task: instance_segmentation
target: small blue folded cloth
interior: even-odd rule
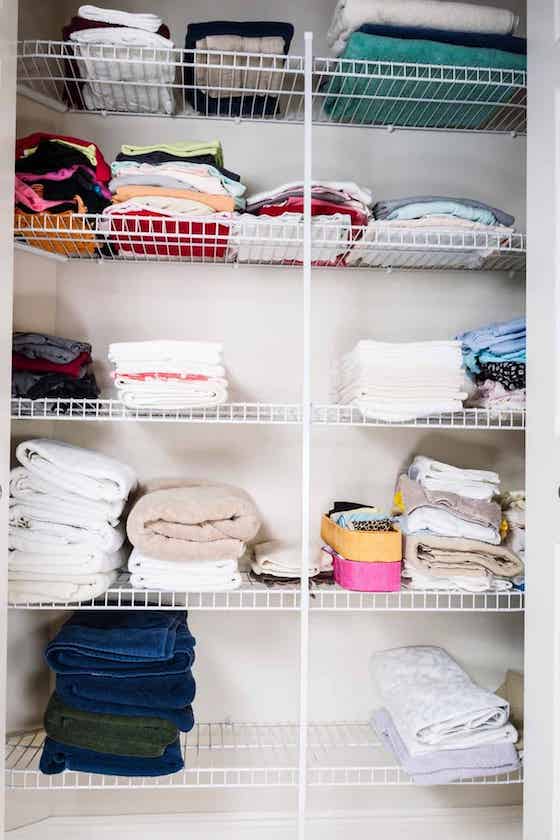
[[[526,362],[526,321],[524,317],[519,317],[506,322],[493,323],[483,327],[460,334],[456,337],[462,344],[463,359],[466,367],[475,374],[480,371],[479,363],[500,362]]]
[[[144,677],[178,674],[184,674],[189,671],[194,661],[195,638],[190,634],[186,623],[187,611],[97,611],[75,612],[63,626],[55,638],[46,648],[45,655],[47,664],[56,674],[106,676],[119,678]]]
[[[184,765],[179,738],[166,748],[163,755],[155,758],[133,757],[103,753],[62,743],[46,737],[39,765],[42,773],[49,775],[60,773],[66,770],[99,774],[132,777],[152,777],[172,774],[182,769]]]

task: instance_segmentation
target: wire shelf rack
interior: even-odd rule
[[[276,610],[298,611],[300,607],[300,583],[267,585],[256,580],[246,572],[242,572],[242,583],[239,589],[227,592],[182,592],[132,589],[128,572],[123,572],[113,586],[102,595],[94,599],[80,602],[8,602],[9,609],[48,610],[52,609],[85,610],[145,609],[150,610],[184,609],[200,611],[245,610],[261,611]],[[519,591],[471,593],[462,592],[426,591],[403,589],[399,592],[381,593],[357,592],[346,590],[334,583],[310,579],[310,609],[322,611],[367,611],[390,612],[398,611],[451,612],[461,611],[476,612],[521,612],[524,608],[524,595]]]
[[[294,787],[298,780],[298,742],[299,728],[296,724],[198,723],[190,733],[181,736],[186,769],[168,776],[153,778],[128,778],[67,771],[57,775],[44,775],[38,769],[45,734],[41,729],[8,736],[6,748],[6,785],[8,789],[22,790],[61,789],[91,789],[249,787]],[[307,781],[310,786],[389,786],[414,784],[384,751],[370,727],[361,723],[319,723],[308,726],[308,758]],[[460,780],[453,784],[510,784],[522,782],[522,772],[497,777]]]
[[[160,115],[302,123],[304,107],[304,59],[300,56],[197,50],[166,49],[119,45],[85,44],[46,40],[26,40],[18,43],[18,91],[59,111],[67,110],[138,115]],[[312,68],[312,107],[314,123],[379,127],[488,132],[519,134],[526,132],[526,75],[525,71],[315,57]]]
[[[294,267],[303,265],[303,222],[251,216],[204,218],[145,216],[122,214],[26,214],[16,210],[14,228],[16,247],[62,261],[73,259],[167,262]],[[384,223],[361,227],[317,220],[312,223],[312,262],[315,267],[395,269],[404,270],[488,270],[521,271],[525,268],[526,238],[524,234],[415,228],[390,228]]]
[[[524,430],[526,425],[526,409],[521,410],[470,408],[451,413],[440,413],[405,421],[392,421],[365,416],[359,408],[353,405],[327,404],[321,405],[314,405],[313,416],[313,422],[318,425],[335,426],[389,427],[422,428],[429,427],[467,429],[485,429]]]

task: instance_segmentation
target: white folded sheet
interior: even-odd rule
[[[78,16],[89,20],[98,21],[105,23],[110,23],[126,27],[132,27],[152,32],[157,32],[163,22],[160,17],[152,13],[133,13],[86,4],[79,7],[78,12]]]
[[[17,524],[20,520],[14,515],[11,519],[14,523],[9,526],[8,536],[9,548],[36,553],[70,553],[77,547],[79,551],[83,549],[92,549],[106,554],[118,551],[123,545],[125,538],[125,530],[122,524],[116,527],[111,527],[105,524],[89,528],[77,527],[69,525],[41,521],[35,518],[25,519],[25,524]]]
[[[67,579],[62,575],[53,574],[48,577],[41,575],[34,576],[27,572],[15,572],[10,574],[8,582],[8,603],[35,603],[47,601],[55,601],[60,603],[86,601],[100,596],[110,588],[117,578],[117,571],[113,572],[88,574]]]
[[[332,21],[327,34],[327,39],[335,54],[339,55],[344,49],[351,34],[365,23],[407,27],[414,27],[488,34],[509,34],[514,31],[518,18],[510,11],[493,7],[463,2],[448,2],[444,0],[338,0]]]
[[[371,672],[380,694],[383,705],[388,709],[399,732],[411,755],[419,755],[439,750],[466,748],[486,743],[516,742],[518,733],[509,723],[509,704],[500,697],[476,685],[443,648],[428,646],[412,646],[393,649],[374,654],[371,659]]]
[[[237,560],[208,560],[202,561],[186,560],[182,562],[160,560],[143,555],[135,546],[129,558],[128,565],[131,576],[131,583],[134,587],[170,591],[228,591],[238,588],[241,583]]]
[[[426,456],[416,455],[408,471],[409,478],[420,482],[427,490],[437,490],[454,493],[469,498],[485,500],[489,500],[499,492],[500,478],[498,474],[492,471],[460,468],[437,461]]]
[[[35,476],[63,487],[65,491],[90,499],[112,502],[126,499],[131,491],[135,489],[137,481],[134,471],[128,466],[109,456],[62,442],[45,439],[35,439],[21,442],[16,449],[16,457],[20,464]]]
[[[119,366],[124,361],[144,361],[149,360],[153,363],[168,362],[166,363],[186,362],[190,363],[197,362],[213,365],[220,365],[222,361],[223,346],[219,342],[170,340],[163,339],[132,342],[125,342],[113,343],[109,345],[109,360]]]
[[[122,568],[126,563],[126,551],[122,549],[116,552],[104,554],[100,553],[92,555],[76,551],[73,555],[45,554],[37,554],[24,551],[13,550],[8,552],[8,573],[15,572],[32,573],[37,576],[44,572],[53,573],[72,579],[76,576],[98,573],[105,573]]]
[[[107,522],[112,525],[118,524],[119,518],[124,508],[125,500],[121,499],[113,501],[96,500],[79,497],[74,493],[65,491],[63,486],[45,480],[22,467],[17,467],[10,472],[10,497],[22,503],[31,504],[35,507],[42,507],[54,516],[60,513],[65,516],[71,516],[75,514],[86,514],[91,520]]]

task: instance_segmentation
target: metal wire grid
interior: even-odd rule
[[[289,584],[266,585],[257,581],[246,572],[242,573],[242,584],[239,589],[227,592],[182,592],[132,589],[128,572],[123,572],[113,586],[99,597],[81,602],[66,602],[48,601],[37,603],[25,601],[8,603],[8,608],[43,610],[57,609],[82,610],[98,609],[102,610],[129,609],[161,610],[185,608],[189,610],[215,611],[224,610],[242,611],[247,610],[257,611],[280,610],[297,611],[300,607],[300,594],[299,581]],[[477,593],[432,591],[404,589],[398,592],[380,593],[352,592],[329,582],[315,582],[310,579],[310,609],[324,611],[369,611],[388,612],[399,611],[452,612],[465,610],[471,612],[519,612],[524,610],[524,594],[518,591]]]
[[[526,410],[468,408],[461,411],[450,413],[441,413],[405,421],[391,421],[365,416],[360,409],[352,405],[327,404],[314,406],[313,422],[318,425],[345,425],[371,427],[389,427],[422,428],[429,427],[448,428],[483,429],[524,430],[526,425]]]
[[[69,771],[56,775],[43,775],[38,769],[45,733],[39,730],[8,735],[6,749],[6,785],[8,789],[22,790],[39,789],[105,789],[212,787],[292,787],[298,784],[298,725],[290,723],[268,724],[222,723],[198,723],[190,733],[181,735],[186,768],[172,775],[154,778],[134,778],[107,776]],[[308,726],[308,785],[316,786],[411,785],[411,780],[392,760],[382,748],[370,727],[361,723],[317,723]],[[497,777],[461,780],[453,784],[509,784],[522,782],[522,772]]]
[[[122,215],[76,214],[26,214],[16,211],[14,228],[15,246],[60,260],[78,259],[248,265],[301,266],[303,259],[303,223],[259,217],[247,217],[226,219]],[[421,228],[391,229],[381,226],[358,227],[315,221],[312,225],[312,262],[316,267],[448,270],[452,269],[521,271],[525,269],[526,237],[522,234],[501,234],[478,231],[425,230]]]
[[[78,45],[61,41],[29,40],[18,43],[18,88],[21,93],[60,110],[85,110],[100,113],[143,114],[278,121],[302,123],[304,57],[197,50],[160,49],[114,45]],[[312,70],[314,123],[507,133],[526,132],[526,73],[522,71],[406,63],[315,58]]]

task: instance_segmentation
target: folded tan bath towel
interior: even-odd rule
[[[479,576],[487,570],[499,577],[513,577],[523,573],[524,563],[504,545],[499,546],[475,540],[437,536],[427,533],[416,533],[405,536],[405,560],[407,565],[437,577],[462,576]]]

